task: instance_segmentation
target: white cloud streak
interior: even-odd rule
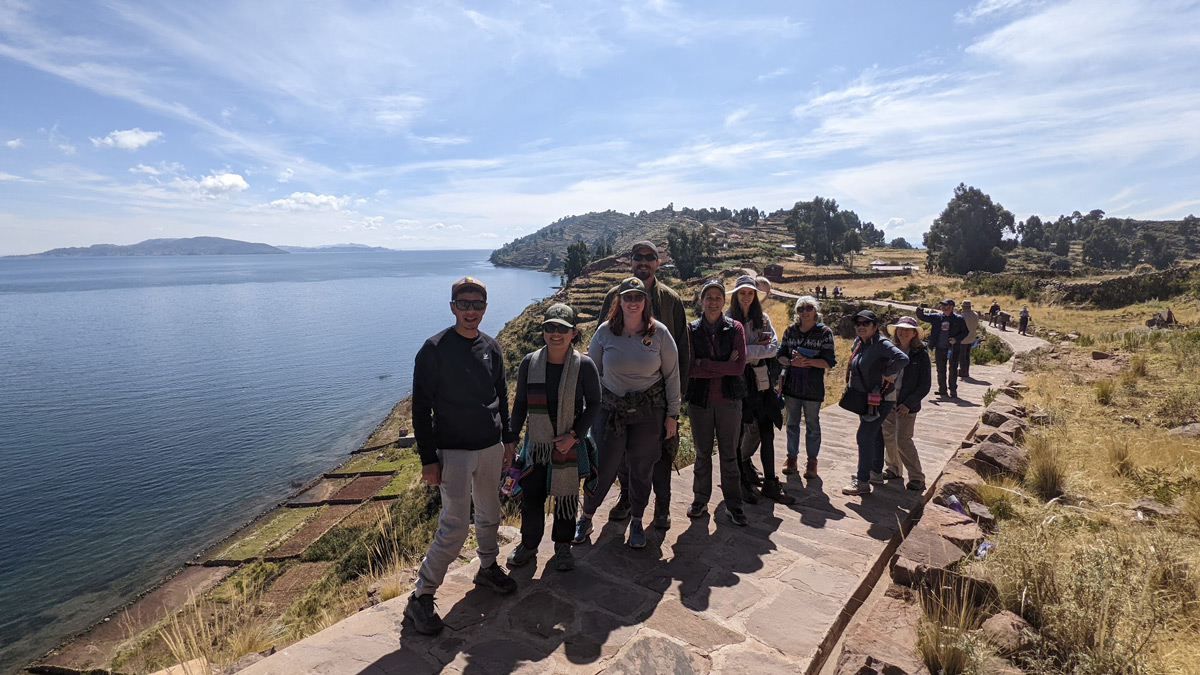
[[[153,143],[163,138],[163,132],[155,131],[144,131],[140,127],[127,130],[115,130],[102,138],[89,138],[95,148],[116,148],[128,151],[134,151]]]

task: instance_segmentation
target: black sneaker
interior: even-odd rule
[[[790,505],[796,503],[796,499],[792,496],[787,494],[777,478],[766,478],[764,482],[761,493],[763,497],[769,498],[782,505]]]
[[[742,483],[741,488],[742,498],[745,503],[753,505],[759,503],[760,493],[757,487],[749,483]]]
[[[731,508],[726,505],[725,510],[732,523],[740,527],[744,527],[748,525],[748,520],[741,508]]]
[[[628,519],[631,513],[631,504],[626,493],[623,490],[619,495],[617,503],[610,511],[608,517],[610,521],[622,521]]]
[[[573,544],[582,544],[587,541],[588,536],[593,532],[593,526],[592,519],[581,515],[577,522],[574,536],[571,542]]]
[[[574,569],[575,563],[571,549],[570,543],[555,543],[555,553],[553,560],[556,570],[561,571],[569,571]]]
[[[652,526],[659,530],[664,531],[670,528],[671,523],[670,510],[670,501],[656,501]]]
[[[416,631],[424,635],[435,635],[441,632],[444,627],[444,623],[437,613],[435,607],[433,594],[421,595],[412,594],[409,598],[403,614],[411,620]]]
[[[635,520],[630,523],[628,544],[631,548],[638,549],[644,548],[646,544],[646,539],[642,522]]]
[[[708,513],[706,504],[699,502],[694,502],[687,510],[686,515],[690,518],[695,519],[703,517]]]
[[[524,566],[530,561],[536,558],[537,550],[528,548],[527,549],[522,542],[507,556],[507,566],[510,568]]]
[[[905,485],[908,490],[923,492],[926,488],[924,481],[911,480]]]
[[[517,583],[502,570],[497,563],[493,562],[491,566],[481,568],[475,575],[474,582],[477,586],[485,586],[502,595],[508,595],[514,593],[517,589]]]

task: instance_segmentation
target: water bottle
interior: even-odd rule
[[[970,517],[970,513],[966,506],[962,504],[958,498],[954,495],[950,495],[946,500],[948,507],[964,516]]]

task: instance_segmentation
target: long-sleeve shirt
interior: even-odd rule
[[[582,439],[591,427],[600,411],[601,389],[599,374],[595,363],[585,355],[581,355],[575,393],[575,419],[562,424],[558,419],[559,391],[564,364],[546,363],[546,387],[547,409],[556,433],[560,435],[568,428],[573,429],[577,437]],[[519,367],[517,382],[509,425],[512,435],[519,436],[528,414],[527,397],[528,371],[533,355],[529,354],[523,359]]]
[[[749,321],[740,322],[744,330],[746,345],[746,361],[748,365],[756,365],[764,359],[774,358],[777,354],[779,345],[778,337],[774,330],[769,316],[763,313],[763,326],[758,328],[752,326]],[[763,335],[770,335],[769,342],[765,344],[758,344]]]
[[[741,322],[731,321],[734,330],[733,351],[728,360],[717,360],[710,358],[692,358],[689,379],[712,379],[719,380],[723,377],[743,375],[747,356],[747,348],[744,328]],[[719,339],[712,326],[703,317],[700,321],[705,338],[709,341],[709,353],[716,354],[720,352]],[[710,404],[726,400],[720,381],[708,385],[708,400]]]
[[[680,409],[681,399],[678,353],[675,341],[667,327],[655,318],[655,332],[648,337],[638,333],[613,334],[607,321],[600,324],[593,335],[588,350],[588,355],[598,368],[603,386],[614,394],[622,396],[631,391],[646,391],[660,379],[664,381],[668,415],[677,415]]]
[[[500,441],[515,442],[516,437],[508,431],[509,413],[502,352],[494,339],[482,332],[473,338],[462,337],[452,326],[428,339],[416,354],[413,381],[413,427],[422,464],[427,465],[439,462],[437,453],[439,449],[480,450],[493,446]]]

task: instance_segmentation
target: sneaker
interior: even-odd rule
[[[947,393],[945,389],[940,389],[936,392],[936,396],[941,397],[947,397]]]
[[[652,526],[659,530],[665,531],[670,528],[671,524],[670,509],[670,501],[656,501]]]
[[[628,544],[631,548],[638,549],[644,548],[646,544],[646,539],[642,522],[637,520],[634,520],[630,522]]]
[[[433,594],[419,595],[413,593],[409,598],[403,614],[410,619],[416,631],[424,635],[435,635],[441,632],[444,627],[444,622],[436,612]]]
[[[797,457],[788,456],[786,460],[782,472],[785,475],[794,475],[799,473],[797,466]]]
[[[759,501],[760,493],[757,487],[749,483],[742,483],[741,488],[742,498],[745,503],[750,504],[757,504]]]
[[[502,570],[494,561],[489,567],[481,567],[474,577],[474,583],[478,586],[485,586],[502,595],[508,595],[514,593],[517,589],[517,583]]]
[[[906,489],[910,490],[923,492],[926,488],[924,481],[911,480],[906,485]]]
[[[575,563],[571,549],[570,543],[555,543],[555,553],[553,560],[556,570],[561,571],[570,571],[574,569]]]
[[[883,484],[887,482],[887,477],[885,473],[879,473],[871,471],[869,476],[869,482],[873,484]]]
[[[699,502],[694,502],[688,507],[686,514],[689,518],[696,519],[705,516],[708,512],[706,504]]]
[[[593,531],[593,525],[592,518],[584,516],[580,516],[577,522],[574,536],[571,542],[573,544],[583,544],[588,538]]]
[[[726,505],[725,510],[726,514],[730,519],[733,524],[743,528],[748,525],[748,520],[741,508],[731,508]]]
[[[609,521],[622,521],[628,519],[631,513],[631,504],[626,494],[623,490],[619,496],[617,503],[609,512]]]
[[[517,546],[508,556],[506,562],[507,566],[511,568],[523,566],[536,557],[537,553],[536,549],[526,548],[523,543]]]
[[[806,463],[806,467],[803,478],[810,479],[818,478],[817,468],[818,462],[816,458],[808,458]]]
[[[870,482],[860,481],[856,478],[852,478],[849,484],[841,490],[844,495],[869,495],[871,492]]]
[[[780,504],[789,505],[796,503],[796,499],[790,495],[787,494],[777,478],[769,478],[764,480],[764,484],[761,492],[762,496],[771,499]]]
[[[883,472],[883,476],[885,480],[892,480],[902,478],[901,474],[897,472],[890,468],[888,468]]]

